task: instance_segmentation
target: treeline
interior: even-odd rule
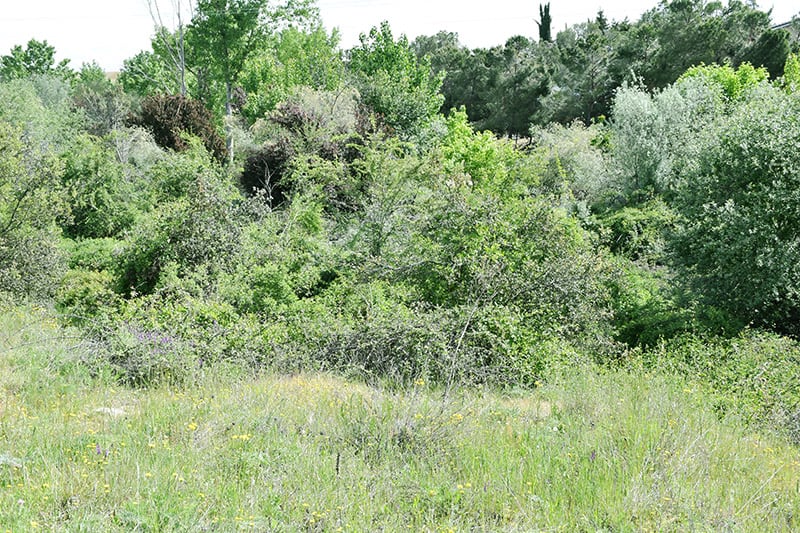
[[[735,67],[745,62],[766,68],[775,77],[780,77],[789,54],[799,50],[800,22],[787,29],[771,29],[770,16],[750,3],[734,0],[727,3],[698,0],[661,1],[658,6],[644,13],[638,21],[608,21],[602,10],[593,18],[553,34],[550,4],[541,5],[538,38],[514,36],[501,46],[470,50],[459,43],[457,34],[446,32],[416,39],[412,46],[420,58],[428,57],[435,72],[445,74],[442,91],[445,98],[442,112],[465,105],[472,122],[480,129],[488,129],[500,134],[528,137],[530,124],[542,125],[552,122],[568,123],[577,118],[587,124],[610,113],[615,91],[625,83],[641,85],[652,90],[662,89],[673,82],[689,67],[700,64],[729,64]]]
[[[82,329],[95,348],[89,366],[110,368],[121,380],[135,385],[188,381],[210,365],[231,364],[291,370],[321,368],[400,382],[416,379],[532,385],[546,378],[550,368],[580,359],[615,360],[634,350],[663,350],[663,341],[728,337],[750,326],[792,336],[800,335],[800,199],[800,92],[800,60],[789,54],[776,75],[750,64],[674,66],[675,80],[656,83],[643,76],[610,92],[605,108],[610,120],[524,125],[532,143],[523,149],[504,136],[476,129],[475,105],[441,114],[449,93],[440,89],[457,70],[437,74],[437,59],[384,25],[363,36],[360,45],[341,57],[310,2],[280,9],[264,1],[217,2],[201,0],[189,23],[175,31],[158,30],[151,50],[129,60],[117,83],[108,80],[95,64],[75,72],[53,60],[54,49],[36,40],[0,59],[0,287],[7,300],[53,299],[65,320]],[[636,27],[702,5],[705,19],[723,21],[731,13],[769,20],[747,6],[670,2],[645,15]],[[552,111],[560,95],[583,85],[547,85],[549,90],[522,100]],[[557,35],[555,43],[515,40],[523,49],[556,51],[580,26]],[[624,32],[611,23],[601,31],[620,37]]]

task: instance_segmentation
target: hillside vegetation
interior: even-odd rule
[[[184,27],[156,29],[151,49],[127,60],[118,81],[110,82],[96,65],[55,64],[53,47],[34,40],[0,58],[0,399],[0,526],[20,530],[399,530],[797,530],[800,427],[800,51],[791,31],[769,29],[769,15],[739,2],[666,1],[634,23],[594,19],[551,36],[541,19],[539,41],[518,36],[491,50],[465,50],[447,33],[410,42],[383,23],[345,53],[322,25],[312,0],[279,6],[265,0],[199,1]],[[668,37],[686,20],[706,29],[698,42]]]

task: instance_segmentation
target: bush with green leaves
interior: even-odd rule
[[[535,144],[535,153],[542,161],[543,166],[540,186],[543,193],[562,198],[565,205],[573,204],[576,209],[585,211],[593,205],[607,203],[612,200],[615,193],[612,175],[604,150],[610,136],[604,126],[595,124],[588,127],[577,121],[566,126],[554,123],[544,127],[531,129],[531,135]]]
[[[20,296],[46,297],[52,295],[66,266],[63,255],[58,247],[59,232],[56,224],[57,220],[67,215],[68,209],[59,181],[62,168],[59,159],[16,126],[0,121],[0,217],[0,290]]]
[[[338,47],[339,36],[335,30],[329,35],[323,27],[319,26],[305,30],[290,26],[273,37],[267,45],[247,59],[243,70],[239,77],[239,83],[245,93],[244,104],[241,109],[242,114],[251,124],[266,116],[301,87],[325,90],[335,90],[342,83],[344,67]]]
[[[648,367],[689,377],[699,387],[710,389],[714,408],[721,418],[727,416],[742,419],[753,427],[774,431],[800,445],[800,389],[796,386],[800,376],[800,347],[795,340],[762,331],[746,330],[730,339],[710,337],[706,335],[684,335],[662,343],[643,353],[640,358]]]
[[[512,306],[524,316],[526,324],[541,335],[603,335],[608,308],[603,279],[608,275],[607,262],[590,235],[582,230],[578,222],[544,196],[533,196],[539,181],[537,160],[514,150],[507,143],[472,131],[462,114],[454,114],[439,150],[430,158],[403,151],[402,145],[388,143],[367,146],[357,167],[366,185],[364,200],[348,236],[357,271],[366,278],[403,282],[417,288],[421,299],[434,307]]]
[[[131,101],[129,96],[124,93],[122,86],[111,81],[100,66],[96,63],[84,64],[73,80],[71,90],[73,103],[84,115],[88,132],[94,135],[102,137],[107,135],[117,128],[122,127],[131,111]]]
[[[694,66],[690,68],[675,82],[680,84],[690,79],[698,79],[707,85],[716,85],[722,89],[722,93],[728,101],[735,101],[741,99],[747,91],[765,81],[769,78],[769,73],[764,67],[756,68],[749,63],[743,63],[735,68],[728,64],[721,66],[715,64]]]
[[[28,137],[47,149],[57,154],[69,149],[77,131],[83,127],[84,118],[72,108],[69,83],[61,79],[48,76],[35,76],[28,79],[20,79],[0,84],[0,100],[3,104],[0,108],[0,119],[23,130]]]
[[[336,255],[329,242],[322,216],[322,204],[312,197],[297,197],[283,210],[268,212],[242,229],[240,247],[229,272],[221,276],[219,291],[223,300],[229,302],[242,313],[252,313],[272,318],[286,311],[287,307],[300,299],[312,297],[324,290],[338,276]]]
[[[702,155],[698,176],[682,188],[678,208],[683,217],[681,227],[674,240],[676,258],[684,276],[704,297],[744,321],[794,335],[800,335],[800,204],[800,100],[767,84],[762,84],[750,92],[730,116],[721,130],[717,145]]]
[[[118,290],[125,294],[149,294],[157,287],[163,271],[169,264],[176,264],[181,275],[191,272],[195,267],[205,265],[213,270],[222,269],[234,255],[239,245],[242,209],[237,190],[223,178],[199,173],[187,186],[187,190],[180,198],[162,203],[145,217],[141,217],[129,232],[115,268]]]
[[[179,152],[169,152],[165,154],[158,154],[143,172],[143,194],[148,195],[148,201],[155,205],[162,203],[182,199],[203,187],[203,183],[215,184],[228,183],[228,178],[224,170],[206,149],[199,138],[186,135],[183,139],[185,149]],[[224,194],[235,197],[236,191],[232,188]]]
[[[76,137],[70,150],[63,155],[64,167],[62,179],[65,188],[69,193],[71,212],[72,216],[64,226],[66,235],[75,238],[100,238],[116,236],[132,225],[139,211],[135,186],[132,180],[126,179],[123,165],[118,162],[114,151],[101,139],[84,134]]]
[[[723,89],[721,85],[707,83],[701,78],[689,78],[652,95],[642,88],[624,87],[617,91],[613,105],[613,120],[611,124],[611,156],[610,167],[616,170],[617,198],[610,198],[609,207],[645,202],[660,194],[670,198],[683,183],[691,180],[696,173],[701,154],[716,142],[716,128],[724,113]]]
[[[404,34],[396,41],[387,21],[374,28],[369,33],[360,35],[360,45],[349,51],[347,67],[354,74],[362,103],[373,112],[387,125],[406,137],[415,135],[438,112],[445,98],[439,93],[443,76],[432,73],[429,58],[418,59]]]
[[[358,154],[355,146],[364,141],[354,131],[356,125],[355,108],[350,93],[338,94],[307,89],[299,91],[288,100],[280,104],[267,118],[254,126],[258,137],[268,136],[268,140],[247,158],[240,179],[245,194],[262,196],[273,207],[281,204],[295,193],[321,188],[329,205],[338,208],[346,208],[352,205],[357,186],[347,167]]]
[[[665,264],[667,257],[667,235],[677,224],[678,216],[672,208],[659,198],[655,198],[638,206],[631,206],[607,213],[599,218],[600,231],[603,242],[613,253],[644,264]]]

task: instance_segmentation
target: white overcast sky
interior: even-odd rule
[[[144,0],[2,0],[0,10],[0,55],[6,55],[13,45],[26,43],[30,39],[46,40],[55,47],[59,59],[68,58],[75,69],[85,62],[96,61],[107,71],[119,70],[124,59],[148,48],[153,26]],[[538,18],[539,0],[317,0],[326,28],[338,27],[341,32],[343,49],[358,43],[358,35],[385,20],[389,21],[395,34],[405,33],[411,40],[418,35],[429,35],[441,30],[457,32],[462,43],[472,48],[502,44],[512,35],[536,36],[537,32],[534,19]],[[554,31],[593,17],[601,7],[610,20],[637,20],[642,12],[657,5],[657,0],[550,0]],[[795,0],[759,0],[761,9],[773,8],[773,22],[785,22],[800,11],[800,4]],[[163,5],[168,6],[177,0],[158,0]]]

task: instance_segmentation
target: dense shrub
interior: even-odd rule
[[[757,427],[767,428],[779,432],[800,445],[800,390],[796,385],[800,377],[800,347],[795,341],[772,334],[755,331],[746,331],[731,339],[716,339],[705,336],[689,335],[678,337],[644,353],[642,357],[647,366],[687,376],[701,387],[713,390],[714,408],[722,416],[731,416],[741,418]]]
[[[179,151],[186,150],[189,146],[185,138],[185,134],[198,137],[208,151],[220,162],[225,162],[227,155],[224,139],[220,136],[216,129],[211,112],[199,101],[176,95],[153,95],[145,98],[142,102],[140,112],[130,118],[132,124],[144,127],[151,132],[156,142],[164,148]]]
[[[65,269],[64,255],[58,248],[59,232],[55,222],[66,215],[68,208],[58,179],[63,167],[56,157],[29,135],[24,135],[22,130],[0,121],[0,218],[0,291],[6,291],[18,296],[46,297],[51,295]]]
[[[379,28],[375,27],[368,34],[361,34],[361,44],[349,52],[348,67],[355,76],[362,103],[389,126],[406,138],[420,132],[425,123],[438,113],[445,98],[439,94],[443,76],[433,74],[428,58],[418,59],[404,34],[395,41],[388,23],[384,21]]]
[[[163,270],[173,263],[181,274],[191,272],[194,267],[206,265],[213,269],[221,269],[237,250],[240,227],[240,208],[235,201],[236,193],[229,185],[200,175],[192,184],[185,197],[159,205],[146,219],[140,219],[132,229],[120,254],[116,267],[119,291],[125,294],[147,294],[152,292],[159,282]]]
[[[636,207],[626,207],[609,213],[601,217],[601,230],[603,241],[614,254],[623,256],[634,261],[652,264],[664,264],[666,257],[667,233],[673,229],[677,221],[677,214],[660,199],[655,199]]]
[[[727,120],[716,146],[702,155],[699,175],[682,189],[678,206],[683,216],[683,224],[674,241],[676,256],[683,275],[700,294],[742,320],[794,335],[800,335],[800,225],[800,127],[800,100],[764,83],[752,92]]]
[[[75,139],[72,149],[63,156],[64,166],[62,181],[69,193],[71,212],[72,216],[64,226],[66,235],[75,238],[94,238],[113,237],[132,225],[138,212],[137,199],[133,182],[126,178],[122,165],[118,162],[114,153],[102,140],[86,135],[81,135]]]
[[[266,144],[247,158],[240,178],[240,183],[246,194],[255,195],[262,191],[269,205],[274,206],[282,204],[286,199],[290,190],[287,178],[289,167],[293,158],[296,154],[292,145],[288,139],[282,138],[275,142]]]

